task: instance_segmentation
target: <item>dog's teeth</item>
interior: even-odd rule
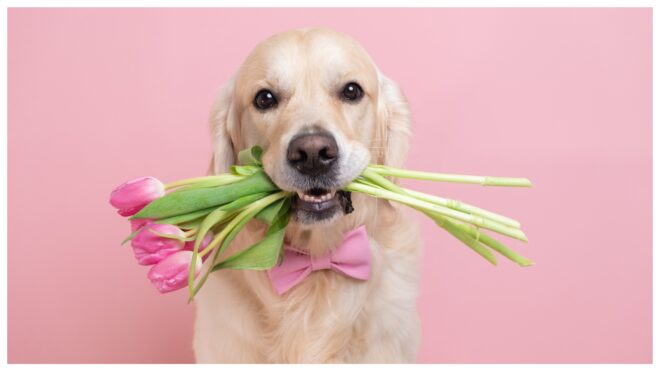
[[[326,193],[322,195],[312,195],[304,193],[305,192],[298,191],[297,193],[300,199],[306,202],[320,203],[323,202],[327,201],[331,199],[335,196],[335,191],[331,191]]]

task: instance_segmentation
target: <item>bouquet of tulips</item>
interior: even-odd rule
[[[266,175],[261,165],[261,148],[253,147],[239,153],[239,165],[233,166],[230,173],[185,179],[165,185],[155,178],[145,177],[132,180],[116,188],[111,194],[110,202],[122,216],[129,217],[133,233],[123,242],[130,241],[139,264],[152,266],[147,276],[162,294],[188,286],[191,301],[211,272],[222,269],[269,269],[277,263],[282,251],[285,229],[289,221],[291,193],[280,190]],[[525,178],[486,177],[420,172],[369,164],[359,177],[344,187],[343,191],[348,195],[345,213],[352,211],[349,192],[357,192],[407,205],[423,213],[464,244],[493,264],[497,263],[493,251],[522,266],[533,265],[532,261],[519,255],[482,230],[486,230],[521,241],[528,242],[518,222],[510,218],[464,203],[403,188],[390,181],[388,177],[475,184],[493,186],[530,187],[531,183]],[[259,219],[268,226],[261,241],[228,257],[221,259],[222,254],[243,227],[252,219]],[[211,259],[209,267],[196,282],[206,258]]]

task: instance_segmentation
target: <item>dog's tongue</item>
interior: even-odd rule
[[[351,197],[351,193],[346,191],[337,191],[338,199],[343,210],[345,214],[349,214],[353,212],[354,210],[352,203]]]

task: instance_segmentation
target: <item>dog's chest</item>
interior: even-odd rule
[[[367,326],[369,289],[369,281],[358,281],[329,270],[314,271],[298,285],[283,295],[263,304],[261,318],[265,332],[264,342],[267,359],[296,362],[318,362],[324,359],[344,359],[365,346],[362,334]]]
[[[417,256],[413,245],[411,250],[385,248],[372,241],[371,246],[372,254],[371,277],[366,281],[360,281],[330,270],[314,271],[297,285],[282,295],[276,294],[265,271],[222,271],[213,274],[199,298],[196,331],[196,351],[199,360],[251,362],[301,362],[305,363],[385,361],[404,362],[413,360],[417,334],[417,319],[415,308],[417,285]],[[415,241],[402,235],[401,240],[410,243]]]

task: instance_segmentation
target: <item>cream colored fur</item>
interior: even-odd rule
[[[397,206],[359,194],[353,194],[354,213],[323,223],[303,226],[292,221],[287,230],[286,239],[295,246],[306,248],[314,255],[326,253],[340,242],[345,232],[362,224],[366,225],[371,242],[372,260],[372,275],[368,281],[358,281],[331,271],[317,271],[282,296],[275,294],[264,271],[219,271],[212,274],[196,298],[197,315],[195,325],[194,348],[198,363],[284,363],[288,362],[319,363],[343,362],[356,363],[414,362],[419,340],[419,323],[416,311],[419,241],[416,223]],[[341,150],[367,162],[401,166],[405,157],[410,129],[410,116],[407,101],[396,84],[381,74],[364,50],[348,36],[324,29],[304,29],[278,34],[257,46],[237,73],[220,93],[213,107],[211,119],[215,153],[212,168],[215,173],[225,172],[234,163],[237,151],[255,144],[265,147],[264,167],[274,181],[284,189],[282,171],[286,143],[305,124],[312,123],[331,131],[337,138]],[[282,99],[276,112],[259,113],[250,105],[255,92],[264,87],[277,88]],[[350,106],[336,99],[333,91],[348,79],[357,80],[365,89],[365,99],[359,104]],[[231,246],[235,250],[248,246],[259,239],[264,227],[256,222],[251,222]]]

